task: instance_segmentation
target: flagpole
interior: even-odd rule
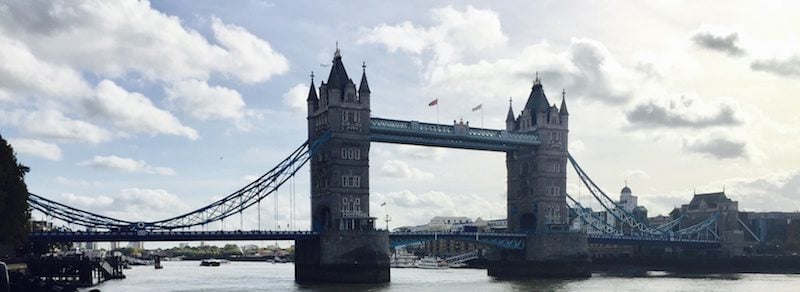
[[[483,128],[483,111],[482,106],[480,110],[481,112],[481,128]]]

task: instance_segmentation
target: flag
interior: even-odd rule
[[[478,110],[482,110],[482,104],[477,105],[476,107],[472,108],[472,110],[473,112]]]
[[[439,98],[435,99],[428,104],[429,106],[433,106],[438,105],[438,99]]]
[[[381,206],[385,206],[386,204],[386,202],[384,202],[379,205]]]

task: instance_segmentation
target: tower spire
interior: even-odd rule
[[[362,76],[359,88],[359,94],[365,93],[369,94],[371,92],[370,91],[365,71],[366,67],[365,62],[362,62]]]
[[[512,122],[515,120],[514,117],[512,105],[512,97],[509,97],[509,107],[507,115],[506,122]]]
[[[561,115],[568,115],[569,113],[568,114],[567,106],[565,100],[565,89],[562,89],[562,100],[559,113]]]
[[[314,83],[314,78],[315,76],[313,71],[312,70],[310,75],[311,79],[309,93],[307,99],[307,101],[311,101],[316,102],[318,99]]]

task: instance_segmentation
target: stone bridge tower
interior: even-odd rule
[[[327,81],[321,82],[318,95],[314,84],[313,77],[307,100],[308,112],[308,141],[313,141],[329,132],[331,138],[312,156],[310,161],[312,230],[321,233],[319,240],[296,242],[299,258],[296,264],[296,281],[301,282],[389,282],[389,253],[388,231],[375,231],[374,224],[375,218],[369,217],[369,204],[370,92],[364,68],[358,89],[348,76],[342,61],[340,50],[336,49]]]
[[[513,133],[536,133],[542,143],[538,146],[510,151],[506,153],[507,173],[507,223],[509,232],[528,234],[524,254],[513,251],[499,251],[489,258],[489,274],[498,277],[550,277],[554,276],[579,277],[590,276],[589,266],[588,242],[585,234],[569,231],[569,211],[566,201],[566,180],[568,153],[568,142],[569,116],[563,90],[560,108],[549,103],[540,80],[537,75],[525,106],[516,118],[510,105],[506,121],[506,131]]]

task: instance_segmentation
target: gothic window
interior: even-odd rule
[[[358,131],[360,128],[359,118],[359,114],[357,111],[349,110],[344,110],[342,113],[342,127],[346,130],[354,131]]]
[[[360,160],[360,148],[350,147],[346,147],[341,149],[341,157],[342,159],[355,160]]]
[[[560,209],[557,205],[548,205],[545,209],[545,222],[551,224],[557,224],[561,222],[561,218]]]
[[[560,165],[558,162],[548,162],[546,168],[546,172],[551,173],[559,173],[561,172]]]
[[[348,197],[343,197],[342,200],[342,204],[341,209],[342,211],[346,211],[350,210],[350,201]]]
[[[555,186],[551,185],[546,188],[546,195],[551,196],[556,196],[560,194],[560,187]]]
[[[360,176],[354,175],[343,175],[342,178],[342,187],[351,188],[359,188],[360,186]]]

